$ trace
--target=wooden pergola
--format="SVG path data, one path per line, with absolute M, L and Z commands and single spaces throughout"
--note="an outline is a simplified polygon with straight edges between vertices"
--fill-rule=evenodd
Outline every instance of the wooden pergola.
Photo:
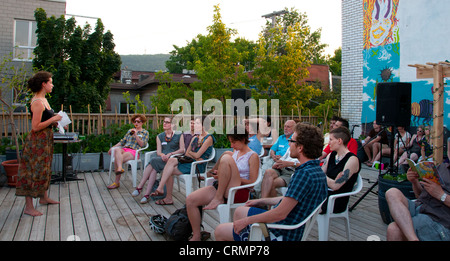
M 433 146 L 433 152 L 434 162 L 437 164 L 441 164 L 443 160 L 444 131 L 443 121 L 444 111 L 444 79 L 450 75 L 450 63 L 446 62 L 432 63 L 430 62 L 425 65 L 416 64 L 407 66 L 416 67 L 416 79 L 433 79 L 433 90 L 432 88 L 433 96 L 433 126 L 431 134 Z

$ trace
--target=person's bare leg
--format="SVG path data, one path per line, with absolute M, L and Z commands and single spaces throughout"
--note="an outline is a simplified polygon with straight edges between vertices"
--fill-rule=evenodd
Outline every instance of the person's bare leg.
M 192 228 L 193 234 L 190 241 L 201 241 L 201 220 L 202 222 L 201 214 L 198 207 L 207 204 L 211 201 L 215 194 L 216 190 L 212 186 L 208 186 L 199 189 L 191 193 L 186 199 L 186 207 L 188 215 L 189 220 Z
M 26 197 L 26 199 L 24 213 L 25 214 L 32 216 L 39 216 L 43 215 L 43 214 L 35 209 L 33 203 L 33 198 L 31 197 Z
M 44 196 L 40 198 L 39 203 L 42 204 L 59 204 L 60 202 L 54 200 L 48 197 L 48 194 L 46 190 L 44 193 Z
M 208 205 L 204 208 L 205 210 L 210 209 L 215 209 L 219 205 L 224 203 L 224 196 L 228 194 L 229 188 L 239 186 L 241 184 L 239 171 L 235 162 L 231 155 L 224 155 L 221 160 L 218 170 L 218 186 L 217 191 L 214 197 Z
M 388 190 L 385 195 L 389 208 L 391 214 L 396 224 L 389 229 L 388 228 L 387 239 L 390 240 L 399 240 L 405 238 L 410 241 L 418 241 L 417 235 L 415 233 L 411 216 L 410 212 L 408 208 L 408 201 L 401 191 L 395 188 Z M 401 231 L 402 236 L 401 237 L 399 231 Z

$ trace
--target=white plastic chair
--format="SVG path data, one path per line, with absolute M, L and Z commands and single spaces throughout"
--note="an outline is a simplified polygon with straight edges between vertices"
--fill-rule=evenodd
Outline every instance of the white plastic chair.
M 196 167 L 199 163 L 200 164 L 209 162 L 213 160 L 215 156 L 215 150 L 213 147 L 212 150 L 211 154 L 209 158 L 204 160 L 195 161 L 191 163 L 191 169 L 189 174 L 184 174 L 176 176 L 178 180 L 177 179 L 178 185 L 178 190 L 181 191 L 180 188 L 180 178 L 184 180 L 186 193 L 186 198 L 193 190 L 193 180 L 197 178 L 197 174 Z M 207 168 L 206 166 L 204 171 L 200 173 L 200 177 L 201 175 L 205 181 L 207 177 Z
M 355 195 L 361 191 L 363 186 L 363 182 L 362 178 L 360 174 L 358 174 L 357 182 L 356 182 L 352 191 L 351 192 L 343 193 L 332 195 L 328 197 L 327 209 L 327 213 L 319 215 L 317 219 L 318 227 L 319 241 L 327 241 L 329 238 L 329 231 L 330 219 L 335 218 L 346 218 L 346 223 L 347 239 L 350 240 L 350 225 L 348 211 L 348 205 L 346 210 L 341 213 L 333 213 L 334 209 L 335 201 L 338 198 Z
M 295 225 L 268 224 L 266 224 L 267 228 L 287 230 L 292 230 L 297 229 L 305 225 L 301 241 L 305 241 L 309 235 L 310 232 L 317 218 L 320 211 L 321 207 L 326 200 L 326 199 L 320 203 L 312 212 L 312 213 L 301 222 Z M 249 238 L 249 241 L 261 241 L 263 237 L 262 238 L 263 234 L 260 223 L 256 223 L 251 226 Z
M 227 202 L 226 204 L 220 204 L 217 208 L 218 213 L 219 211 L 219 217 L 220 223 L 224 223 L 231 222 L 231 210 L 237 208 L 237 207 L 245 205 L 245 201 L 244 203 L 234 203 L 235 199 L 235 195 L 238 190 L 253 187 L 258 184 L 262 181 L 263 174 L 262 173 L 261 169 L 260 167 L 259 172 L 256 181 L 250 184 L 243 185 L 230 188 L 229 191 Z M 206 186 L 210 186 L 214 182 L 215 178 L 208 178 L 206 182 Z
M 140 149 L 136 150 L 136 152 L 134 160 L 130 160 L 123 163 L 131 166 L 132 178 L 133 187 L 136 187 L 137 177 L 137 166 L 140 162 L 141 166 L 141 169 L 143 169 L 141 158 L 139 156 L 141 151 L 147 149 L 149 145 L 147 142 L 146 146 Z M 113 167 L 115 159 L 114 155 L 116 149 L 120 148 L 118 146 L 117 148 L 113 150 L 112 149 L 111 156 L 109 172 L 109 179 L 111 179 L 111 174 Z M 128 166 L 126 166 L 125 171 L 125 176 L 128 171 Z

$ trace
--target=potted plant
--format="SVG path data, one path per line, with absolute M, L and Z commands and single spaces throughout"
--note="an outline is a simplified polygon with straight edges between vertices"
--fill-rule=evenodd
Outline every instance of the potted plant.
M 27 95 L 27 80 L 29 77 L 30 70 L 26 68 L 26 63 L 13 61 L 13 55 L 11 52 L 9 55 L 3 58 L 0 62 L 0 69 L 1 89 L 0 102 L 5 106 L 9 121 L 11 134 L 15 147 L 17 159 L 3 161 L 2 165 L 8 177 L 8 186 L 16 186 L 16 178 L 20 161 L 20 154 L 19 131 L 15 124 L 13 112 L 19 104 L 20 105 L 23 100 Z M 8 95 L 11 93 L 12 91 L 12 95 Z

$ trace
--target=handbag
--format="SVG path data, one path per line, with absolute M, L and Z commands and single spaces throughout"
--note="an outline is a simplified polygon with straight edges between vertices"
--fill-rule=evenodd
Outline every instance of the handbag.
M 191 157 L 183 155 L 182 156 L 178 156 L 177 158 L 179 163 L 183 164 L 184 163 L 191 163 L 195 161 L 195 159 Z

